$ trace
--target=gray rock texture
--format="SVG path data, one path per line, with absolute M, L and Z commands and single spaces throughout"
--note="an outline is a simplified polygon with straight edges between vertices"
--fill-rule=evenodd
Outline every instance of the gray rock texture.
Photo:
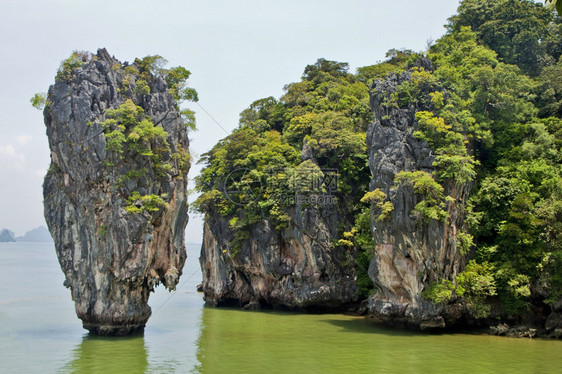
M 415 112 L 433 110 L 429 94 L 439 87 L 423 87 L 415 102 L 399 106 L 387 105 L 398 86 L 412 79 L 409 71 L 400 74 L 391 74 L 384 80 L 375 81 L 371 89 L 371 105 L 375 118 L 368 128 L 367 141 L 370 168 L 372 175 L 370 190 L 379 189 L 384 192 L 394 207 L 391 218 L 380 221 L 375 218 L 381 213 L 373 206 L 372 232 L 376 251 L 369 268 L 369 275 L 376 286 L 376 293 L 370 297 L 368 306 L 370 313 L 390 323 L 397 325 L 406 325 L 423 328 L 440 328 L 446 325 L 446 315 L 459 315 L 445 311 L 442 306 L 423 299 L 420 294 L 431 282 L 440 279 L 453 279 L 465 264 L 456 242 L 456 236 L 463 223 L 463 207 L 471 189 L 470 185 L 444 184 L 445 195 L 449 195 L 455 200 L 447 205 L 448 219 L 444 222 L 433 220 L 426 222 L 413 216 L 411 211 L 422 198 L 406 185 L 396 185 L 394 181 L 396 174 L 402 171 L 424 171 L 432 174 L 435 157 L 427 142 L 414 138 L 413 133 L 417 128 Z M 422 65 L 427 69 L 431 69 L 431 61 L 423 58 Z
M 234 234 L 229 227 L 229 222 L 217 213 L 207 214 L 204 227 L 204 236 L 200 260 L 203 276 L 203 288 L 205 300 L 209 305 L 234 305 L 253 309 L 263 307 L 308 311 L 342 310 L 348 304 L 356 301 L 355 291 L 353 258 L 342 248 L 333 246 L 339 216 L 334 205 L 326 205 L 319 208 L 305 208 L 298 203 L 291 213 L 291 222 L 288 228 L 277 232 L 267 220 L 255 225 L 247 239 L 243 243 L 237 255 L 232 255 L 228 249 Z
M 560 313 L 552 312 L 548 317 L 545 324 L 545 328 L 548 330 L 554 330 L 552 329 L 562 328 L 562 313 Z
M 96 55 L 90 56 L 65 79 L 59 79 L 50 87 L 44 117 L 51 153 L 51 165 L 44 182 L 44 201 L 45 217 L 54 240 L 59 261 L 66 278 L 64 283 L 71 291 L 77 315 L 83 322 L 83 326 L 92 333 L 103 335 L 123 335 L 142 330 L 152 311 L 147 303 L 151 290 L 161 282 L 170 290 L 174 289 L 181 274 L 186 257 L 184 231 L 188 220 L 186 187 L 189 165 L 180 167 L 173 155 L 188 148 L 188 139 L 185 127 L 164 79 L 151 74 L 146 82 L 150 88 L 150 93 L 137 89 L 137 76 L 127 73 L 126 67 L 101 48 Z M 127 150 L 121 155 L 108 149 L 106 136 L 101 123 L 105 121 L 107 110 L 117 108 L 129 99 L 141 107 L 154 125 L 166 131 L 169 150 L 160 152 L 158 163 L 170 166 L 156 171 L 154 158 Z M 144 200 L 130 201 L 134 191 L 141 196 L 158 195 L 166 202 L 150 209 L 144 209 Z M 160 143 L 148 141 L 143 145 L 155 152 Z M 135 212 L 127 212 L 126 206 L 140 208 Z
M 562 297 L 556 301 L 552 307 L 552 311 L 547 318 L 545 322 L 545 327 L 551 334 L 553 336 L 558 338 L 562 338 Z

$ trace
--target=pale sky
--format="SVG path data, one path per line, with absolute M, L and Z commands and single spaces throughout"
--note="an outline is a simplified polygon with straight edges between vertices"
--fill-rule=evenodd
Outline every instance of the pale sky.
M 18 235 L 43 224 L 42 181 L 50 160 L 42 113 L 31 107 L 29 100 L 35 92 L 45 92 L 53 82 L 59 63 L 75 50 L 95 51 L 103 46 L 120 61 L 133 61 L 135 57 L 158 54 L 167 59 L 170 67 L 181 65 L 191 71 L 190 85 L 198 91 L 201 105 L 229 132 L 237 126 L 239 113 L 256 100 L 268 96 L 280 97 L 286 84 L 299 80 L 306 66 L 321 58 L 349 63 L 353 73 L 357 67 L 375 64 L 384 59 L 386 51 L 392 48 L 406 48 L 418 51 L 425 50 L 428 40 L 438 39 L 443 33 L 447 18 L 456 12 L 457 0 L 405 0 L 401 1 L 357 0 L 290 0 L 286 1 L 250 0 L 184 0 L 87 1 L 83 0 L 0 0 L 0 83 L 0 228 L 8 228 Z M 195 104 L 199 131 L 191 134 L 191 150 L 196 159 L 228 134 Z M 203 220 L 191 213 L 186 236 L 188 242 L 201 242 Z M 200 170 L 195 164 L 190 173 L 192 179 Z

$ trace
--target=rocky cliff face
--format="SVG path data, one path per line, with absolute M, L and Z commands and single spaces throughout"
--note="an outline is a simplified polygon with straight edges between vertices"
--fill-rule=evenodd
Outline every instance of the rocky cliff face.
M 545 328 L 547 331 L 547 336 L 551 337 L 562 338 L 562 297 L 554 303 L 552 307 L 552 311 L 549 315 L 545 322 Z
M 203 288 L 206 302 L 211 305 L 237 305 L 253 309 L 268 307 L 307 311 L 328 310 L 340 310 L 346 305 L 354 301 L 355 289 L 352 272 L 346 272 L 338 264 L 345 260 L 345 254 L 330 251 L 331 237 L 324 222 L 317 216 L 317 212 L 297 211 L 294 218 L 298 221 L 282 233 L 276 232 L 267 221 L 255 226 L 249 239 L 245 241 L 239 253 L 233 257 L 227 254 L 228 238 L 233 238 L 227 221 L 214 217 L 205 221 L 203 242 L 200 260 L 203 273 Z
M 51 165 L 44 182 L 44 201 L 45 215 L 66 280 L 64 284 L 71 290 L 77 314 L 91 333 L 123 335 L 142 329 L 151 314 L 147 301 L 154 286 L 161 282 L 170 290 L 175 289 L 186 258 L 184 231 L 188 220 L 186 186 L 189 166 L 187 132 L 165 79 L 137 61 L 133 65 L 122 64 L 102 49 L 95 56 L 75 55 L 62 66 L 55 84 L 50 87 L 44 115 L 51 152 Z
M 357 299 L 355 293 L 353 257 L 343 248 L 334 246 L 338 221 L 338 213 L 335 204 L 325 204 L 314 207 L 297 202 L 290 214 L 290 222 L 287 229 L 277 230 L 268 219 L 254 225 L 235 255 L 230 250 L 234 235 L 228 221 L 217 212 L 207 212 L 200 260 L 203 276 L 203 289 L 206 302 L 211 305 L 235 305 L 253 309 L 268 307 L 306 311 L 340 310 Z
M 447 306 L 447 310 L 421 297 L 421 293 L 430 283 L 439 279 L 453 279 L 462 268 L 464 263 L 457 244 L 457 230 L 461 228 L 463 220 L 462 208 L 470 192 L 471 185 L 444 184 L 445 196 L 449 195 L 454 199 L 446 205 L 447 219 L 443 221 L 435 220 L 421 220 L 412 214 L 412 210 L 424 198 L 414 192 L 410 185 L 395 184 L 395 176 L 402 171 L 410 172 L 423 171 L 432 174 L 435 156 L 427 143 L 414 137 L 413 133 L 417 128 L 415 113 L 419 111 L 433 111 L 429 94 L 430 90 L 420 92 L 416 102 L 398 106 L 386 105 L 397 91 L 398 86 L 411 80 L 411 72 L 391 75 L 384 80 L 375 81 L 371 91 L 371 105 L 375 115 L 374 122 L 368 127 L 367 140 L 370 168 L 373 176 L 370 186 L 371 191 L 378 189 L 385 193 L 394 208 L 388 219 L 378 220 L 380 209 L 373 207 L 372 233 L 376 251 L 369 268 L 369 275 L 376 286 L 376 293 L 369 298 L 369 312 L 391 324 L 416 326 L 421 328 L 444 327 L 447 320 L 452 321 L 459 317 L 459 312 L 454 311 L 455 306 Z M 421 65 L 428 69 L 432 69 L 429 60 L 421 60 Z

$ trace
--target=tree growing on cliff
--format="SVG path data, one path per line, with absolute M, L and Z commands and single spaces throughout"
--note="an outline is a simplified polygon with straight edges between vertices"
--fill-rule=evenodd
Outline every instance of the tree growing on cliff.
M 285 95 L 278 100 L 270 97 L 255 101 L 241 113 L 239 127 L 229 136 L 218 143 L 202 160 L 206 165 L 196 183 L 202 194 L 195 204 L 198 210 L 207 214 L 217 211 L 228 220 L 234 233 L 230 253 L 235 256 L 254 225 L 265 220 L 272 221 L 280 234 L 291 225 L 291 213 L 295 208 L 294 193 L 312 193 L 305 188 L 296 192 L 296 188 L 304 187 L 311 175 L 316 175 L 318 179 L 337 178 L 337 188 L 332 192 L 339 202 L 336 207 L 341 218 L 337 236 L 342 239 L 345 232 L 350 230 L 364 207 L 359 200 L 367 189 L 369 177 L 366 152 L 365 131 L 371 117 L 368 100 L 368 88 L 353 75 L 348 72 L 348 64 L 324 59 L 320 59 L 305 68 L 301 81 L 286 85 Z M 359 266 L 365 288 L 371 289 L 366 267 L 364 263 Z M 235 178 L 228 178 L 232 171 L 241 169 L 248 170 Z M 337 177 L 323 175 L 326 169 L 337 170 Z M 356 267 L 352 256 L 348 267 Z M 307 202 L 306 207 L 314 208 L 314 204 Z M 257 183 L 262 187 L 257 190 L 253 188 Z M 234 195 L 223 192 L 236 191 Z M 358 250 L 352 245 L 351 251 Z
M 562 15 L 562 1 L 558 0 L 545 0 L 545 3 L 549 3 L 553 5 L 556 9 L 559 15 Z
M 103 48 L 95 54 L 75 53 L 62 62 L 54 84 L 49 90 L 44 115 L 51 152 L 51 164 L 43 184 L 45 217 L 54 240 L 60 264 L 65 276 L 65 286 L 71 289 L 77 315 L 91 333 L 103 335 L 124 335 L 143 329 L 151 313 L 148 300 L 151 291 L 160 283 L 172 291 L 177 284 L 185 261 L 185 227 L 187 223 L 187 175 L 190 163 L 187 129 L 180 112 L 181 95 L 175 95 L 170 91 L 185 83 L 187 70 L 181 68 L 179 76 L 168 83 L 165 78 L 168 71 L 162 66 L 159 55 L 136 60 L 133 64 L 121 64 Z
M 36 109 L 41 110 L 45 109 L 44 108 L 47 103 L 47 94 L 45 93 L 36 93 L 30 100 L 31 105 Z
M 549 59 L 557 60 L 560 52 L 550 50 L 551 37 L 550 26 L 554 20 L 554 13 L 541 5 L 531 0 L 501 0 L 497 1 L 477 0 L 463 0 L 458 9 L 458 13 L 449 19 L 448 29 L 457 33 L 463 25 L 470 27 L 484 44 L 496 52 L 503 62 L 516 65 L 525 73 L 534 76 L 545 66 L 549 64 Z
M 442 122 L 430 114 L 418 113 L 421 127 L 417 136 L 425 139 L 436 148 L 443 145 L 439 143 L 449 129 L 464 129 L 468 142 L 467 149 L 475 157 L 472 169 L 477 172 L 476 184 L 469 204 L 467 220 L 470 228 L 473 263 L 451 283 L 435 283 L 425 291 L 425 296 L 438 302 L 444 302 L 443 295 L 458 294 L 472 307 L 475 317 L 485 317 L 490 309 L 486 304 L 490 297 L 499 297 L 505 314 L 516 316 L 539 300 L 553 303 L 562 293 L 560 272 L 554 268 L 560 265 L 559 225 L 552 225 L 558 214 L 561 167 L 560 144 L 555 140 L 560 128 L 560 118 L 537 118 L 538 114 L 547 115 L 558 114 L 558 96 L 555 60 L 560 54 L 550 41 L 559 40 L 558 18 L 538 4 L 519 0 L 495 2 L 466 0 L 460 4 L 459 14 L 450 18 L 449 32 L 432 47 L 429 55 L 437 65 L 435 73 L 447 90 L 448 103 L 439 112 Z M 475 290 L 479 278 L 469 274 L 479 267 L 495 288 L 481 288 L 479 297 Z M 532 285 L 549 285 L 545 288 Z M 472 293 L 462 292 L 470 289 Z

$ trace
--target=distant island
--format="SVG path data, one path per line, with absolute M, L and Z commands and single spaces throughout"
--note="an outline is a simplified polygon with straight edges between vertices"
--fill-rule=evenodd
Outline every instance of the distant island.
M 0 242 L 15 242 L 15 236 L 13 232 L 7 229 L 3 229 L 1 230 L 0 231 Z
M 24 234 L 26 235 L 16 237 L 16 242 L 51 242 L 52 238 L 46 226 L 40 226 L 36 228 L 29 231 Z
M 27 232 L 22 236 L 15 237 L 15 234 L 11 230 L 5 229 L 0 230 L 0 242 L 51 242 L 52 238 L 48 230 L 45 226 L 40 226 Z

